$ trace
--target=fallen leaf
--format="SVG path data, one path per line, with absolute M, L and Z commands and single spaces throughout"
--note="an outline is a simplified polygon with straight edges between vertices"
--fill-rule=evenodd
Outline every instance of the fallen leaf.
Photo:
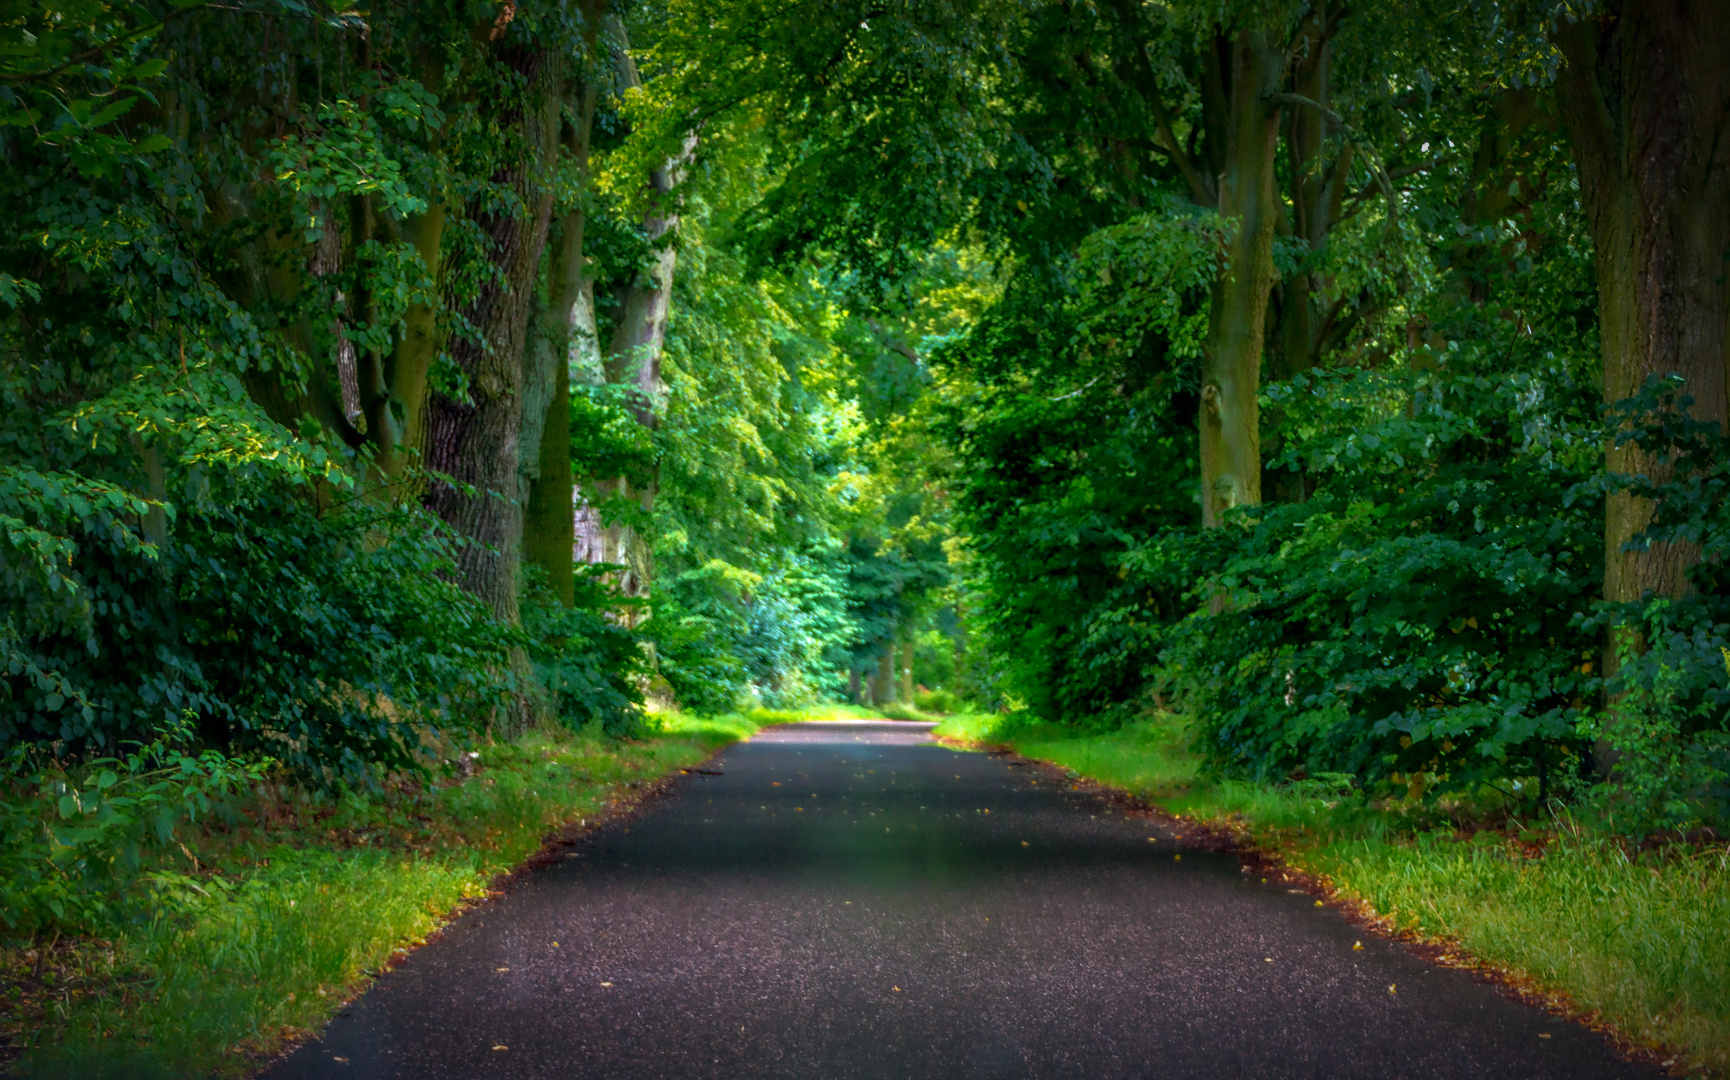
M 1547 1033 L 1540 1033 L 1539 1038 L 1544 1039 L 1548 1039 L 1552 1038 L 1551 1034 L 1546 1032 Z M 1669 1064 L 1667 1061 L 1665 1064 Z
M 900 988 L 897 985 L 896 987 L 892 987 L 893 992 L 901 992 Z
M 1320 900 L 1316 900 L 1314 906 L 1319 907 L 1324 907 L 1324 902 Z
M 1396 993 L 1396 984 L 1390 984 L 1389 989 L 1389 993 L 1392 994 Z
M 1021 846 L 1025 846 L 1023 847 L 1030 846 L 1029 842 L 1025 841 L 1021 841 Z
M 349 1060 L 345 1057 L 339 1057 L 333 1057 L 334 1061 L 346 1064 Z M 1547 1034 L 1546 1036 L 1541 1036 L 1548 1038 Z
M 510 969 L 507 967 L 499 967 L 495 969 L 498 972 L 508 972 Z
M 502 1051 L 509 1050 L 507 1046 L 500 1044 L 492 1046 L 492 1050 L 497 1051 Z
M 1363 948 L 1361 941 L 1355 941 L 1353 947 L 1353 951 L 1361 951 Z
M 599 984 L 603 987 L 611 987 L 613 984 L 610 982 L 602 982 Z
M 1181 861 L 1181 854 L 1174 854 L 1174 861 Z

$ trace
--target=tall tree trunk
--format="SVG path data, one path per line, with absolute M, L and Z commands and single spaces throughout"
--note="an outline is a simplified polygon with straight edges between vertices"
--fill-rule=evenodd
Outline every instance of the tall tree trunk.
M 1289 218 L 1276 200 L 1276 231 L 1303 242 L 1312 254 L 1323 251 L 1342 210 L 1344 190 L 1353 159 L 1351 143 L 1340 144 L 1331 160 L 1326 154 L 1339 127 L 1332 109 L 1331 84 L 1332 65 L 1331 42 L 1341 14 L 1320 4 L 1302 26 L 1292 80 L 1294 93 L 1315 105 L 1293 104 L 1285 113 L 1283 128 L 1291 194 Z M 1277 344 L 1267 370 L 1272 379 L 1287 379 L 1314 366 L 1335 321 L 1319 306 L 1332 285 L 1314 268 L 1299 267 L 1279 284 Z
M 1323 252 L 1342 211 L 1344 191 L 1354 157 L 1351 142 L 1331 142 L 1341 124 L 1331 107 L 1332 40 L 1344 12 L 1319 3 L 1301 26 L 1291 80 L 1297 97 L 1314 104 L 1294 103 L 1285 112 L 1282 127 L 1291 197 L 1289 215 L 1281 198 L 1274 201 L 1276 234 L 1302 241 L 1312 255 Z M 1300 265 L 1275 286 L 1273 313 L 1275 320 L 1264 365 L 1269 380 L 1286 380 L 1312 368 L 1352 322 L 1348 301 L 1327 302 L 1334 281 L 1314 266 Z M 1270 470 L 1264 477 L 1265 493 L 1271 502 L 1302 502 L 1307 496 L 1305 473 L 1301 467 Z M 1279 456 L 1279 445 L 1269 447 L 1270 456 Z
M 1598 18 L 1564 27 L 1556 39 L 1568 62 L 1556 86 L 1565 123 L 1576 152 L 1582 195 L 1594 242 L 1606 403 L 1629 397 L 1652 375 L 1678 374 L 1685 378 L 1696 418 L 1724 422 L 1730 290 L 1726 287 L 1726 253 L 1730 251 L 1730 27 L 1730 5 L 1699 0 L 1629 0 L 1608 5 Z M 1638 601 L 1643 595 L 1678 596 L 1687 588 L 1687 571 L 1700 555 L 1692 545 L 1652 545 L 1647 551 L 1623 552 L 1623 545 L 1648 524 L 1652 506 L 1625 493 L 1614 493 L 1606 505 L 1604 598 L 1613 602 Z M 1665 470 L 1650 453 L 1629 445 L 1605 449 L 1609 471 L 1663 479 Z M 1613 642 L 1606 665 L 1616 663 Z
M 570 455 L 571 369 L 582 322 L 587 317 L 587 336 L 593 339 L 592 284 L 586 271 L 584 251 L 584 215 L 580 202 L 567 210 L 557 222 L 557 238 L 548 267 L 547 304 L 537 310 L 529 332 L 529 356 L 536 379 L 549 385 L 541 416 L 526 415 L 523 454 L 527 484 L 523 537 L 523 558 L 544 569 L 550 591 L 568 608 L 574 601 L 573 558 L 577 539 L 574 477 Z M 586 184 L 590 133 L 599 90 L 591 82 L 567 97 L 568 122 L 565 127 L 565 144 Z
M 1207 119 L 1209 154 L 1218 164 L 1218 210 L 1233 228 L 1221 273 L 1212 290 L 1210 326 L 1203 353 L 1202 388 L 1199 420 L 1203 526 L 1218 527 L 1229 509 L 1261 502 L 1261 467 L 1258 399 L 1267 307 L 1275 276 L 1272 251 L 1276 211 L 1273 199 L 1279 109 L 1270 101 L 1283 75 L 1283 52 L 1258 31 L 1242 30 L 1229 40 L 1222 37 L 1204 51 L 1204 115 Z
M 574 485 L 570 455 L 570 382 L 568 365 L 561 353 L 556 358 L 551 398 L 546 407 L 540 433 L 535 475 L 529 482 L 524 514 L 523 555 L 526 561 L 543 569 L 549 590 L 565 608 L 574 604 L 573 551 L 576 537 L 573 510 Z
M 608 382 L 634 388 L 634 411 L 639 424 L 653 429 L 664 392 L 661 376 L 661 358 L 667 328 L 676 259 L 672 241 L 678 222 L 673 191 L 682 178 L 682 168 L 697 144 L 694 135 L 687 140 L 680 156 L 648 176 L 648 207 L 642 226 L 655 255 L 647 275 L 625 286 L 621 298 L 621 314 L 604 364 Z M 627 522 L 604 523 L 596 517 L 592 525 L 579 520 L 578 531 L 594 533 L 584 539 L 591 561 L 623 565 L 619 587 L 628 596 L 647 596 L 653 580 L 653 558 L 647 539 Z M 626 476 L 595 480 L 586 496 L 590 505 L 616 500 L 634 502 L 645 515 L 653 511 L 659 485 L 652 477 L 635 486 Z M 618 78 L 623 91 L 641 86 L 640 76 L 630 55 L 622 24 L 614 17 L 608 25 L 618 47 Z
M 425 412 L 427 466 L 454 479 L 430 483 L 425 503 L 468 541 L 457 555 L 462 586 L 485 602 L 500 621 L 519 622 L 517 584 L 522 520 L 518 488 L 525 326 L 554 203 L 549 181 L 558 149 L 561 60 L 550 51 L 525 43 L 502 46 L 498 59 L 522 84 L 523 101 L 507 102 L 496 120 L 500 128 L 517 133 L 524 147 L 523 157 L 494 175 L 494 182 L 511 188 L 520 200 L 518 212 L 491 213 L 476 204 L 470 209 L 487 242 L 486 254 L 502 280 L 488 280 L 462 311 L 482 340 L 455 333 L 448 342 L 449 353 L 469 379 L 469 401 L 434 394 Z M 529 719 L 531 706 L 525 695 L 504 727 L 518 729 Z M 512 665 L 526 677 L 526 657 L 516 656 Z
M 894 701 L 895 686 L 894 667 L 895 641 L 891 638 L 885 641 L 879 654 L 872 682 L 872 704 L 877 707 L 881 707 Z

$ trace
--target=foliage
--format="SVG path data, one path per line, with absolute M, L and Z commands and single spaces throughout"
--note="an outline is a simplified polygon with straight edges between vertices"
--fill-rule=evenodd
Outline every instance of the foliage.
M 120 756 L 91 758 L 72 768 L 21 745 L 13 748 L 4 763 L 4 835 L 0 839 L 0 915 L 10 936 L 27 935 L 49 925 L 72 931 L 99 932 L 149 912 L 150 907 L 203 891 L 198 882 L 145 856 L 145 848 L 166 850 L 190 829 L 209 824 L 212 814 L 231 815 L 233 798 L 262 777 L 270 761 L 242 762 L 209 749 L 193 755 L 160 738 Z
M 0 949 L 0 972 L 14 973 L 25 964 L 73 995 L 41 1001 L 8 997 L 0 1006 L 0 1025 L 26 1052 L 15 1068 L 23 1075 L 127 1078 L 249 1075 L 299 1031 L 317 1029 L 391 963 L 393 954 L 419 944 L 544 844 L 549 829 L 603 818 L 637 786 L 700 761 L 756 729 L 756 721 L 739 715 L 709 718 L 664 714 L 651 720 L 653 739 L 615 740 L 591 731 L 542 729 L 513 741 L 480 744 L 475 775 L 436 784 L 395 786 L 384 791 L 309 792 L 286 786 L 246 784 L 224 796 L 231 817 L 185 822 L 159 857 L 147 846 L 146 871 L 126 910 L 144 917 L 100 924 L 101 942 L 36 943 L 28 961 L 22 947 Z M 150 894 L 155 881 L 170 887 L 170 897 Z M 210 792 L 216 773 L 195 782 Z
M 1639 604 L 1603 605 L 1585 625 L 1593 629 L 1610 628 L 1618 650 L 1618 669 L 1608 685 L 1614 704 L 1603 717 L 1598 732 L 1617 755 L 1615 788 L 1602 794 L 1617 822 L 1630 831 L 1730 823 L 1730 648 L 1730 575 L 1725 572 L 1730 539 L 1730 445 L 1716 423 L 1701 423 L 1688 414 L 1692 399 L 1677 379 L 1653 376 L 1636 396 L 1618 404 L 1609 415 L 1616 438 L 1649 447 L 1670 476 L 1613 476 L 1609 480 L 1655 502 L 1654 518 L 1629 545 L 1680 544 L 1698 548 L 1701 559 L 1689 570 L 1690 590 L 1680 598 L 1649 597 Z
M 559 721 L 576 728 L 592 727 L 614 738 L 642 733 L 643 691 L 648 665 L 644 651 L 645 639 L 619 614 L 634 612 L 640 605 L 620 596 L 609 575 L 617 569 L 603 563 L 579 567 L 573 604 L 568 608 L 549 594 L 534 573 L 523 603 L 523 626 L 539 685 L 548 695 L 548 705 Z
M 1592 671 L 1593 639 L 1579 627 L 1601 581 L 1600 502 L 1589 490 L 1588 398 L 1563 370 L 1547 377 L 1388 377 L 1374 372 L 1305 375 L 1270 391 L 1293 426 L 1318 432 L 1314 440 L 1287 437 L 1287 451 L 1314 490 L 1303 503 L 1268 507 L 1207 543 L 1208 572 L 1194 596 L 1205 605 L 1172 630 L 1166 664 L 1204 725 L 1215 759 L 1260 777 L 1344 772 L 1362 784 L 1403 783 L 1471 788 L 1482 782 L 1510 783 L 1542 800 L 1580 769 L 1584 747 L 1578 725 L 1599 685 Z M 1164 552 L 1127 559 L 1132 575 Z

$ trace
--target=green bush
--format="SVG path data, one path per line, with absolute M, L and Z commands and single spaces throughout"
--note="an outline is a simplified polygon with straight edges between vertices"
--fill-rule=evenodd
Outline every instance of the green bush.
M 953 691 L 942 689 L 926 691 L 916 691 L 913 702 L 916 708 L 922 712 L 939 715 L 948 715 L 961 711 L 963 707 L 961 700 Z
M 228 801 L 266 772 L 269 761 L 242 762 L 211 750 L 191 754 L 165 737 L 119 757 L 96 757 L 72 767 L 29 746 L 15 746 L 0 767 L 0 918 L 8 935 L 26 937 L 48 926 L 71 932 L 99 932 L 131 917 L 145 906 L 156 907 L 209 887 L 148 857 L 150 849 L 169 849 L 183 825 L 228 812 Z
M 644 635 L 619 620 L 619 612 L 635 612 L 642 604 L 622 597 L 609 575 L 619 568 L 602 564 L 579 564 L 576 570 L 573 606 L 565 607 L 545 589 L 539 567 L 526 570 L 522 617 L 536 676 L 548 699 L 548 705 L 559 720 L 572 727 L 594 726 L 614 737 L 637 736 L 643 729 L 643 683 L 648 672 Z

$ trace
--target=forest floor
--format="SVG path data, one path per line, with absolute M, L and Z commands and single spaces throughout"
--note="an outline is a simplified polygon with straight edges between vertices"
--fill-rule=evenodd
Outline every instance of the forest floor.
M 1367 806 L 1318 784 L 1281 786 L 1207 778 L 1180 719 L 1163 717 L 1101 735 L 987 715 L 945 718 L 934 734 L 954 743 L 1003 747 L 1115 788 L 1216 834 L 1223 842 L 1299 872 L 1349 906 L 1362 923 L 1417 944 L 1440 963 L 1476 968 L 1553 1010 L 1586 1022 L 1671 1071 L 1730 1076 L 1730 845 L 1629 846 L 1561 812 L 1539 821 L 1453 819 L 1418 806 Z
M 754 731 L 771 714 L 702 718 L 664 713 L 653 718 L 655 736 L 627 742 L 557 728 L 479 747 L 470 775 L 427 787 L 399 788 L 374 797 L 311 798 L 292 791 L 262 792 L 229 823 L 207 829 L 183 849 L 194 862 L 163 881 L 183 884 L 146 907 L 148 917 L 103 938 L 63 938 L 0 951 L 0 1068 L 24 1076 L 122 1076 L 130 1078 L 243 1075 L 281 1047 L 315 1032 L 382 973 L 547 847 L 627 812 L 662 781 Z

